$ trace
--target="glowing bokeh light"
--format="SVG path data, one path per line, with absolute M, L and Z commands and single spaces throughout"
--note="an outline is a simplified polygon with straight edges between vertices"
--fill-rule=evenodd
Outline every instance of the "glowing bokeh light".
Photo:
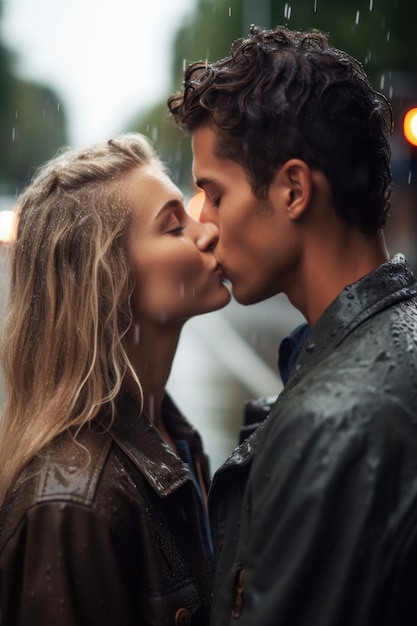
M 417 146 L 417 108 L 411 108 L 406 114 L 404 118 L 403 128 L 405 137 L 410 144 Z
M 16 234 L 16 213 L 12 210 L 4 210 L 0 212 L 0 243 L 9 243 L 15 240 Z
M 200 215 L 202 208 L 204 200 L 204 195 L 205 197 L 204 191 L 199 191 L 190 199 L 187 205 L 187 211 L 195 220 L 199 220 Z

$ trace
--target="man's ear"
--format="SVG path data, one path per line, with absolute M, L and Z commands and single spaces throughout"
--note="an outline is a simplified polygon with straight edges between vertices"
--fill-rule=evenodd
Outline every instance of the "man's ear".
M 270 200 L 274 203 L 274 195 L 278 193 L 281 203 L 283 202 L 289 218 L 294 221 L 299 219 L 308 209 L 311 199 L 313 191 L 313 180 L 311 171 L 308 165 L 303 161 L 299 159 L 290 159 L 278 170 L 270 187 Z

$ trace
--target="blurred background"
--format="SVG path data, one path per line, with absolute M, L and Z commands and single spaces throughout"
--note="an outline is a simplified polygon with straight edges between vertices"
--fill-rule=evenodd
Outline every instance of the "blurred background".
M 227 55 L 232 41 L 247 34 L 251 23 L 270 28 L 280 23 L 295 29 L 317 28 L 328 32 L 334 44 L 362 61 L 375 86 L 389 98 L 393 106 L 395 129 L 392 140 L 394 184 L 388 242 L 391 254 L 402 250 L 415 269 L 417 265 L 417 148 L 404 137 L 403 116 L 417 105 L 417 2 L 410 0 L 299 0 L 288 2 L 275 0 L 113 0 L 0 0 L 0 225 L 35 168 L 55 154 L 63 146 L 77 146 L 111 137 L 125 130 L 138 130 L 151 138 L 169 166 L 174 179 L 188 198 L 192 194 L 190 142 L 167 116 L 166 98 L 180 87 L 184 68 L 193 61 L 206 59 L 212 61 Z M 233 302 L 224 310 L 194 319 L 186 324 L 168 386 L 179 407 L 202 432 L 214 471 L 236 445 L 245 400 L 259 396 L 276 396 L 282 388 L 275 369 L 278 341 L 304 319 L 282 295 L 246 308 Z M 0 244 L 0 316 L 7 294 L 7 243 Z

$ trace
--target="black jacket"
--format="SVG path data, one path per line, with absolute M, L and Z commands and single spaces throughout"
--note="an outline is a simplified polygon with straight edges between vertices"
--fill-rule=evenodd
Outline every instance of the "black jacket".
M 157 430 L 144 415 L 138 418 L 138 406 L 126 395 L 120 399 L 115 423 L 107 434 L 100 427 L 84 428 L 78 440 L 92 458 L 87 467 L 85 454 L 66 434 L 48 446 L 41 458 L 31 462 L 15 485 L 0 514 L 0 605 L 2 626 L 114 626 L 207 624 L 212 585 L 211 558 L 204 546 L 197 514 L 196 492 L 187 467 L 163 442 Z M 171 436 L 189 441 L 194 459 L 207 486 L 208 468 L 198 435 L 178 412 L 167 397 L 164 410 Z
M 400 255 L 345 289 L 318 320 L 301 352 L 287 384 L 265 422 L 233 454 L 216 474 L 208 499 L 216 545 L 223 545 L 217 570 L 211 625 L 237 624 L 244 626 L 409 626 L 417 624 L 417 603 L 415 596 L 417 572 L 417 283 Z

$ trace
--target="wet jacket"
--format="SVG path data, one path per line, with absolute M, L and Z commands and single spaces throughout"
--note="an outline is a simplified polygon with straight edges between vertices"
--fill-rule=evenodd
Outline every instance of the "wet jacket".
M 417 573 L 417 284 L 401 254 L 355 283 L 345 288 L 312 329 L 285 387 L 269 415 L 253 435 L 243 442 L 217 472 L 208 498 L 216 547 L 219 552 L 211 624 L 249 626 L 405 626 L 417 625 L 417 603 L 415 595 Z
M 99 428 L 84 428 L 78 439 L 84 448 L 77 447 L 66 434 L 48 446 L 42 458 L 30 464 L 16 484 L 0 515 L 0 622 L 2 626 L 65 626 L 202 625 L 207 624 L 212 587 L 212 571 L 211 558 L 204 547 L 197 512 L 196 492 L 187 467 L 163 442 L 158 432 L 145 415 L 138 418 L 138 407 L 126 394 L 119 402 L 116 420 L 108 433 Z M 164 408 L 167 427 L 174 439 L 187 440 L 202 480 L 208 485 L 208 468 L 198 435 L 178 412 L 167 397 Z M 85 449 L 91 458 L 87 466 Z

